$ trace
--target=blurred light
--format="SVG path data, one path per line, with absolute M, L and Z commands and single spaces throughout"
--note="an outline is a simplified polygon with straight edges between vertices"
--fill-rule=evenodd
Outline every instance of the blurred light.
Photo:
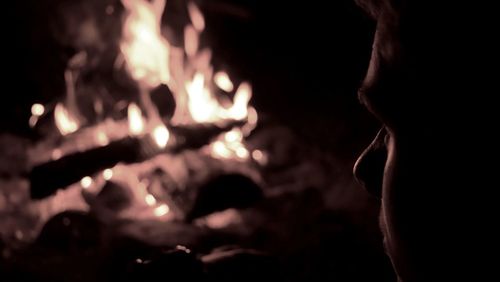
M 113 176 L 113 170 L 108 168 L 109 169 L 105 169 L 103 172 L 103 177 L 104 179 L 109 181 Z
M 249 154 L 247 150 L 243 147 L 238 147 L 236 151 L 236 155 L 240 158 L 244 159 L 248 158 Z
M 34 103 L 31 108 L 31 112 L 33 116 L 40 116 L 44 114 L 45 110 L 44 106 L 38 103 Z
M 147 205 L 152 206 L 156 204 L 156 200 L 154 196 L 150 194 L 148 194 L 147 196 L 146 194 L 145 200 L 147 204 Z
M 166 215 L 170 211 L 169 207 L 165 204 L 163 204 L 156 208 L 155 207 L 154 214 L 158 217 L 160 217 Z
M 215 74 L 214 79 L 215 84 L 221 89 L 227 92 L 229 92 L 233 91 L 234 87 L 233 83 L 232 82 L 229 78 L 228 74 L 225 72 L 219 72 Z
M 92 178 L 88 176 L 84 177 L 83 177 L 80 182 L 81 186 L 85 189 L 89 188 L 92 183 Z
M 57 160 L 62 157 L 62 151 L 59 149 L 54 149 L 52 152 L 51 156 L 52 160 Z

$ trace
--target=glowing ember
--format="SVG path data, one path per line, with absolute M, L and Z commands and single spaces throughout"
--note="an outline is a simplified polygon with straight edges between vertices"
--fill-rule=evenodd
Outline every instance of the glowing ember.
M 128 107 L 128 114 L 129 128 L 130 134 L 135 135 L 139 135 L 143 132 L 144 128 L 144 122 L 142 117 L 142 113 L 140 109 L 135 103 L 131 103 Z
M 89 188 L 91 186 L 92 182 L 92 178 L 88 176 L 87 176 L 83 178 L 82 178 L 80 182 L 80 185 L 85 189 Z
M 203 31 L 205 27 L 205 21 L 203 16 L 201 12 L 197 6 L 192 2 L 188 2 L 188 10 L 191 21 L 195 29 L 199 32 Z
M 156 143 L 160 148 L 165 148 L 168 142 L 170 135 L 168 130 L 164 124 L 157 126 L 153 131 L 153 136 Z
M 143 0 L 121 0 L 129 14 L 124 24 L 123 33 L 123 40 L 120 46 L 121 50 L 124 55 L 128 69 L 133 78 L 149 87 L 153 88 L 162 83 L 167 84 L 170 79 L 169 66 L 169 61 L 170 45 L 161 35 L 161 28 L 160 26 L 161 18 L 166 2 L 165 0 L 154 0 L 150 2 Z
M 226 142 L 238 142 L 242 140 L 242 135 L 241 131 L 240 131 L 233 129 L 225 134 L 224 137 Z
M 158 217 L 160 217 L 166 215 L 170 211 L 169 207 L 165 204 L 163 204 L 154 209 L 154 214 Z
M 109 142 L 109 140 L 107 134 L 103 131 L 98 131 L 96 135 L 96 140 L 99 145 L 104 146 L 108 144 Z
M 62 151 L 59 149 L 54 149 L 52 152 L 51 156 L 52 160 L 57 160 L 61 158 L 62 156 Z
M 252 158 L 257 161 L 261 161 L 264 157 L 263 153 L 261 152 L 263 151 L 258 150 L 254 150 L 252 153 Z
M 146 194 L 145 201 L 148 204 L 146 205 L 152 206 L 156 204 L 156 200 L 154 196 L 150 194 L 148 194 L 147 196 Z
M 113 176 L 113 170 L 111 169 L 105 169 L 103 172 L 103 177 L 104 179 L 109 181 Z
M 211 153 L 212 157 L 217 158 L 227 159 L 231 158 L 232 154 L 232 153 L 226 146 L 223 141 L 217 141 L 212 144 L 212 151 Z
M 229 114 L 231 118 L 238 120 L 242 120 L 248 116 L 248 104 L 252 95 L 251 87 L 249 83 L 241 83 L 236 92 L 233 102 L 233 106 L 229 110 Z
M 234 86 L 232 82 L 229 78 L 228 74 L 225 72 L 219 72 L 215 74 L 214 79 L 215 84 L 221 89 L 227 92 L 230 92 L 234 90 Z
M 45 107 L 43 105 L 36 103 L 34 104 L 33 104 L 31 108 L 31 112 L 33 116 L 37 116 L 38 117 L 44 114 L 45 110 Z
M 55 108 L 54 114 L 55 118 L 55 122 L 58 129 L 62 135 L 66 135 L 74 132 L 79 129 L 79 124 L 78 122 L 61 103 L 58 103 Z
M 248 150 L 243 147 L 240 147 L 236 149 L 236 154 L 239 158 L 243 159 L 247 159 L 249 157 L 249 153 Z

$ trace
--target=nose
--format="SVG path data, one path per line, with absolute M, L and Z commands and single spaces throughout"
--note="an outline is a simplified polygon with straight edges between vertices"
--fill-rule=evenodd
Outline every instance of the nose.
M 383 127 L 378 133 L 370 145 L 365 149 L 356 162 L 353 169 L 354 175 L 360 184 L 362 184 L 367 191 L 374 196 L 380 199 L 382 195 L 382 186 L 384 175 L 384 170 L 387 157 L 387 150 L 385 142 L 386 131 Z

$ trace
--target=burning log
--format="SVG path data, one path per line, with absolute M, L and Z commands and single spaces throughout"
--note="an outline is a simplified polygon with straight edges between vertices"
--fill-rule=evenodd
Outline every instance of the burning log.
M 174 126 L 169 128 L 171 133 L 175 136 L 175 140 L 162 149 L 158 147 L 152 137 L 149 135 L 138 137 L 129 137 L 119 140 L 111 142 L 108 145 L 91 149 L 83 152 L 78 152 L 67 155 L 55 160 L 35 166 L 31 171 L 29 177 L 31 184 L 31 197 L 34 199 L 41 199 L 49 196 L 53 194 L 58 190 L 78 181 L 84 177 L 114 166 L 119 163 L 124 163 L 128 164 L 141 162 L 163 153 L 176 154 L 180 153 L 185 150 L 196 149 L 208 144 L 217 136 L 234 128 L 244 125 L 245 121 L 229 121 L 222 125 L 206 124 L 188 126 Z

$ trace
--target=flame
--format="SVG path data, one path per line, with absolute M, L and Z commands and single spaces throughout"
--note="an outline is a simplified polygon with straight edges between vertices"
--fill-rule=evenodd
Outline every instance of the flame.
M 62 135 L 66 135 L 74 132 L 79 129 L 79 124 L 75 117 L 73 117 L 67 109 L 60 103 L 58 103 L 55 107 L 54 113 L 56 126 Z
M 164 216 L 165 215 L 169 213 L 170 209 L 167 204 L 163 204 L 154 209 L 154 214 L 158 217 Z
M 252 95 L 251 87 L 249 83 L 243 82 L 245 83 L 241 83 L 237 90 L 233 100 L 233 106 L 229 110 L 229 116 L 234 119 L 238 120 L 242 120 L 248 116 L 248 104 Z
M 251 85 L 245 82 L 240 85 L 237 90 L 233 100 L 232 106 L 228 108 L 223 107 L 212 94 L 209 89 L 205 85 L 205 77 L 202 73 L 197 72 L 191 81 L 186 82 L 186 89 L 188 94 L 189 100 L 188 104 L 190 113 L 193 119 L 197 122 L 214 122 L 219 120 L 228 119 L 242 120 L 246 118 L 248 114 L 248 103 L 251 97 Z
M 199 8 L 192 2 L 188 2 L 187 6 L 190 19 L 192 24 L 186 26 L 184 32 L 184 52 L 187 57 L 186 61 L 183 52 L 179 53 L 161 34 L 160 20 L 166 4 L 165 0 L 156 0 L 149 2 L 145 0 L 122 0 L 125 7 L 129 12 L 123 27 L 123 39 L 121 43 L 121 49 L 131 76 L 142 85 L 142 93 L 162 83 L 166 84 L 175 95 L 177 107 L 171 123 L 212 123 L 227 119 L 238 120 L 248 119 L 251 108 L 248 106 L 252 93 L 250 84 L 246 82 L 241 83 L 235 92 L 233 99 L 226 105 L 222 105 L 211 90 L 213 83 L 226 92 L 232 92 L 235 87 L 228 74 L 223 71 L 218 72 L 212 77 L 213 70 L 210 63 L 212 56 L 211 49 L 199 50 L 200 33 L 205 29 L 205 20 Z M 250 154 L 241 143 L 242 139 L 238 137 L 239 141 L 229 142 L 222 140 L 212 146 L 216 151 L 215 155 L 242 158 L 248 158 Z M 163 148 L 168 141 L 169 135 L 165 126 L 154 128 L 152 134 L 159 147 Z M 130 106 L 129 113 L 130 130 L 133 135 L 143 133 L 144 125 L 139 126 L 138 118 L 132 118 Z M 256 124 L 252 124 L 240 133 L 246 135 L 254 128 Z M 148 108 L 148 117 L 152 120 L 157 120 L 157 116 L 150 117 L 150 112 L 156 113 Z M 231 146 L 226 148 L 223 151 L 222 146 Z M 170 70 L 175 71 L 171 75 Z
M 190 18 L 191 21 L 195 29 L 199 32 L 203 31 L 205 27 L 205 21 L 203 16 L 201 12 L 197 6 L 192 2 L 188 2 L 188 11 Z
M 234 129 L 222 135 L 222 138 L 212 144 L 211 149 L 211 153 L 212 157 L 216 158 L 225 159 L 230 159 L 237 158 L 235 159 L 245 160 L 249 158 L 250 154 L 243 143 L 243 132 L 239 129 Z
M 135 103 L 131 103 L 128 107 L 128 112 L 129 130 L 131 135 L 139 135 L 143 132 L 144 128 L 144 122 L 142 117 L 142 113 L 140 109 Z
M 145 201 L 147 205 L 151 206 L 155 205 L 157 201 L 156 200 L 154 196 L 150 194 L 149 194 L 145 196 Z
M 102 131 L 98 131 L 96 135 L 96 140 L 99 145 L 104 146 L 108 144 L 109 144 L 109 139 L 106 133 L 107 132 Z
M 170 135 L 169 131 L 168 130 L 165 125 L 161 124 L 154 128 L 153 133 L 153 137 L 157 145 L 161 148 L 165 148 L 168 142 Z
M 189 25 L 185 28 L 184 34 L 185 46 L 185 51 L 187 55 L 191 57 L 195 56 L 199 46 L 199 36 L 196 30 L 193 26 Z
M 150 2 L 143 0 L 122 0 L 123 6 L 128 10 L 129 14 L 125 21 L 123 29 L 123 40 L 120 47 L 126 61 L 128 70 L 133 78 L 148 87 L 153 88 L 162 83 L 167 84 L 170 79 L 169 64 L 170 44 L 161 35 L 161 18 L 166 2 L 165 0 L 154 0 Z
M 236 130 L 232 130 L 232 131 L 227 132 L 224 136 L 225 141 L 230 143 L 234 142 L 238 142 L 242 140 L 242 135 L 241 131 Z
M 221 89 L 227 92 L 232 92 L 234 88 L 234 86 L 227 73 L 222 71 L 215 74 L 214 79 L 215 84 Z

